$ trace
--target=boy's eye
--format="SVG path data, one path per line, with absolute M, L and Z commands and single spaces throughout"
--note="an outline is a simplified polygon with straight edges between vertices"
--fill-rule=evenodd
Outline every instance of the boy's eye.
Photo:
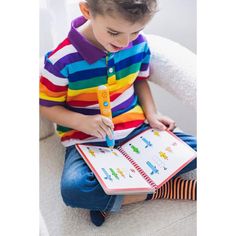
M 108 33 L 112 36 L 118 36 L 119 34 L 120 33 L 116 33 L 108 31 Z

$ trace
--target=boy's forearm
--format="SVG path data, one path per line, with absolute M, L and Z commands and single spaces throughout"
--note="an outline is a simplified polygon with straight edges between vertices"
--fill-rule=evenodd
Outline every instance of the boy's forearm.
M 141 81 L 137 81 L 135 84 L 135 91 L 138 97 L 140 105 L 141 105 L 143 110 L 146 117 L 150 114 L 154 114 L 157 113 L 157 109 L 148 83 L 147 80 L 143 80 Z
M 63 126 L 77 130 L 80 130 L 81 123 L 83 123 L 82 120 L 83 119 L 85 115 L 74 112 L 67 109 L 61 106 L 56 106 L 50 107 L 40 106 L 40 112 L 42 115 L 43 116 L 49 120 Z

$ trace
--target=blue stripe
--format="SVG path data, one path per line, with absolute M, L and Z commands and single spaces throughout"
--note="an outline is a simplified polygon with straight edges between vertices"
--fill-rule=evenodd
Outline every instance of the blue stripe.
M 144 53 L 142 52 L 140 53 L 125 59 L 116 64 L 116 72 L 120 71 L 121 70 L 130 66 L 132 66 L 132 64 L 135 64 L 139 62 L 141 63 L 144 57 Z
M 107 69 L 105 68 L 99 68 L 97 69 L 89 70 L 85 70 L 77 72 L 73 74 L 69 75 L 69 80 L 70 82 L 74 82 L 78 81 L 83 80 L 91 79 L 95 77 L 106 76 L 107 74 Z
M 64 71 L 63 70 L 68 64 L 80 61 L 83 61 L 84 60 L 81 55 L 77 52 L 73 52 L 75 53 L 71 53 L 66 55 L 58 60 L 54 65 L 58 67 L 60 71 Z
M 133 56 L 139 53 L 144 52 L 148 49 L 145 48 L 147 47 L 147 43 L 146 42 L 142 42 L 142 43 L 136 45 L 132 47 L 125 50 L 122 50 L 116 53 L 114 59 L 116 64 L 117 63 L 118 63 L 123 60 L 131 56 Z
M 105 57 L 104 59 L 99 60 L 96 62 L 92 64 L 90 64 L 86 61 L 85 60 L 79 61 L 74 62 L 66 65 L 63 69 L 64 70 L 68 70 L 69 74 L 71 74 L 85 70 L 92 70 L 101 68 L 106 67 Z

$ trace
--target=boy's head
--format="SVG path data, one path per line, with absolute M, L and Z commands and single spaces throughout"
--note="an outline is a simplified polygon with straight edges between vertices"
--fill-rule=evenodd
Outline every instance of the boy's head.
M 120 50 L 125 47 L 127 47 L 129 43 L 137 38 L 139 32 L 143 29 L 153 16 L 157 10 L 157 0 L 88 0 L 80 2 L 80 7 L 81 11 L 85 18 L 91 21 L 91 25 L 93 32 L 95 38 L 100 45 L 106 50 L 111 52 L 115 52 Z
M 86 0 L 91 11 L 93 15 L 93 16 L 100 15 L 108 15 L 113 16 L 118 14 L 119 15 L 128 21 L 132 23 L 145 20 L 147 18 L 151 18 L 156 11 L 157 9 L 157 1 L 155 0 Z

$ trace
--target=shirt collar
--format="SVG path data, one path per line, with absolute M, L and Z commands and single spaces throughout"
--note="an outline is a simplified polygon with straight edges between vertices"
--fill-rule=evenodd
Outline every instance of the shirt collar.
M 106 52 L 98 48 L 87 40 L 82 34 L 80 34 L 76 28 L 77 28 L 82 25 L 87 21 L 83 16 L 82 16 L 73 20 L 71 24 L 71 29 L 68 35 L 68 37 L 70 41 L 72 44 L 86 61 L 91 64 L 102 58 L 106 56 Z M 131 43 L 124 49 L 127 49 L 133 46 L 133 42 L 129 42 Z
M 77 28 L 82 25 L 87 21 L 83 16 L 81 16 L 72 21 L 71 25 L 71 29 L 68 35 L 68 37 L 72 44 L 86 61 L 91 64 L 102 58 L 106 56 L 106 52 L 98 48 L 87 40 L 85 37 L 80 34 L 76 28 Z

